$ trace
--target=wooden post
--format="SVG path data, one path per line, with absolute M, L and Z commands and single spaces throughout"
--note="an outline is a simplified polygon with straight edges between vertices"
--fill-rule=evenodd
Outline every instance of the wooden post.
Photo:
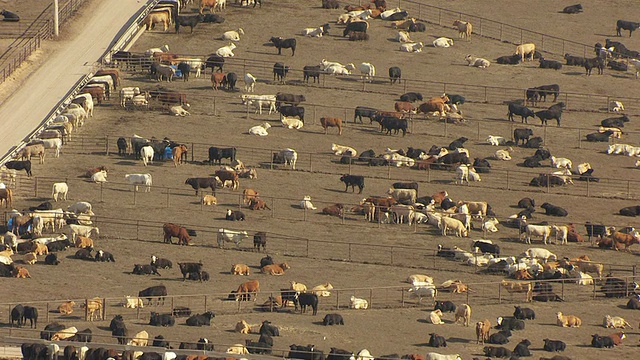
M 166 205 L 167 209 L 170 205 L 170 190 L 171 189 L 167 188 L 167 203 L 166 201 L 167 207 Z
M 207 295 L 204 295 L 204 310 L 206 313 L 207 309 Z
M 352 243 L 349 243 L 349 247 L 348 258 L 350 262 L 352 258 L 351 259 L 352 247 Z
M 49 322 L 49 313 L 50 311 L 49 306 L 49 302 L 47 302 L 46 305 L 46 320 L 44 321 Z
M 109 154 L 109 139 L 108 135 L 105 135 L 105 152 L 108 157 Z
M 36 177 L 34 183 L 34 187 L 35 197 L 38 197 L 38 177 Z
M 193 163 L 194 159 L 194 143 L 191 143 L 191 160 Z
M 133 185 L 133 204 L 136 205 L 136 193 L 137 193 L 136 189 L 136 185 Z
M 100 202 L 104 202 L 103 193 L 103 182 L 100 182 Z

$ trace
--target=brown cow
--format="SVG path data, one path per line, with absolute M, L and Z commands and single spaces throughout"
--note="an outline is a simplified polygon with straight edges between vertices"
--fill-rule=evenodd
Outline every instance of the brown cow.
M 236 292 L 236 300 L 239 301 L 243 296 L 243 294 L 247 294 L 249 296 L 249 300 L 251 298 L 251 294 L 254 294 L 254 299 L 252 300 L 256 301 L 257 299 L 257 295 L 259 291 L 260 287 L 259 282 L 258 280 L 251 280 L 241 284 L 238 288 Z
M 103 100 L 105 100 L 105 92 L 103 88 L 99 87 L 84 87 L 80 93 L 81 94 L 86 93 L 91 95 L 93 100 L 99 105 L 101 105 Z
M 107 172 L 108 171 L 106 167 L 104 166 L 99 166 L 101 167 L 97 167 L 88 169 L 87 170 L 85 173 L 85 177 L 91 178 L 94 174 L 98 172 L 103 171 Z
M 425 114 L 438 112 L 440 116 L 444 116 L 446 111 L 447 111 L 451 108 L 445 103 L 449 102 L 449 98 L 445 93 L 440 97 L 432 98 L 418 107 L 417 113 L 425 113 Z
M 164 12 L 160 12 L 162 13 L 150 13 L 145 20 L 144 23 L 146 27 L 146 30 L 150 30 L 154 27 L 156 23 L 162 23 L 163 25 L 163 31 L 166 32 L 169 26 L 170 21 L 168 13 Z
M 567 237 L 567 241 L 570 242 L 584 242 L 584 240 L 583 236 L 578 233 L 576 229 L 574 224 L 570 223 L 566 225 L 568 229 Z
M 614 241 L 616 250 L 620 249 L 623 244 L 624 246 L 624 250 L 629 252 L 629 246 L 640 243 L 640 240 L 636 236 L 629 234 L 625 234 L 617 231 L 609 237 Z
M 27 269 L 23 267 L 19 266 L 16 266 L 15 271 L 15 275 L 13 275 L 17 278 L 31 278 L 31 277 Z
M 217 2 L 217 0 L 201 0 L 200 6 L 199 9 L 199 13 L 202 14 L 205 7 L 209 7 L 210 8 L 210 12 L 213 13 L 215 9 Z
M 284 270 L 288 269 L 290 268 L 287 263 L 284 263 L 280 264 L 275 264 L 267 265 L 261 268 L 261 272 L 265 274 L 276 275 L 284 275 Z
M 182 159 L 183 155 L 186 156 L 188 149 L 186 145 L 182 144 L 183 145 L 175 146 L 172 150 L 172 154 L 175 168 L 176 167 L 182 163 Z
M 448 197 L 448 193 L 445 191 L 441 191 L 432 195 L 432 199 L 433 199 L 435 204 L 441 204 L 444 199 Z
M 5 207 L 12 207 L 13 196 L 12 191 L 11 189 L 0 189 L 0 207 L 3 201 L 5 203 Z
M 233 264 L 230 271 L 232 275 L 250 275 L 250 271 L 249 267 L 245 264 Z
M 501 285 L 504 288 L 510 293 L 522 293 L 522 292 L 526 293 L 526 301 L 528 302 L 532 301 L 532 294 L 533 286 L 531 282 L 516 282 L 512 281 L 502 280 Z
M 63 315 L 70 315 L 73 311 L 73 307 L 74 307 L 76 303 L 73 301 L 68 301 L 58 306 L 58 312 Z
M 217 170 L 214 174 L 220 181 L 223 185 L 226 181 L 231 181 L 233 185 L 232 184 L 232 189 L 234 190 L 238 188 L 239 184 L 238 177 L 237 173 L 235 171 L 221 170 Z
M 344 209 L 344 205 L 339 203 L 336 203 L 336 204 L 323 208 L 322 213 L 325 214 L 333 216 L 340 217 L 343 215 Z
M 84 248 L 93 247 L 94 245 L 93 240 L 90 238 L 78 235 L 77 235 L 75 243 L 75 247 L 78 248 Z
M 45 147 L 41 144 L 34 144 L 26 146 L 25 146 L 20 153 L 20 156 L 22 160 L 31 160 L 32 155 L 37 155 L 39 158 L 40 165 L 44 163 L 45 151 Z
M 617 332 L 607 336 L 612 339 L 612 340 L 615 346 L 621 345 L 622 344 L 622 340 L 626 338 L 626 334 L 623 332 Z
M 328 131 L 328 127 L 337 127 L 338 129 L 338 135 L 341 135 L 342 131 L 342 124 L 343 120 L 341 118 L 327 117 L 323 117 L 320 119 L 321 125 L 325 131 L 326 135 Z
M 415 163 L 414 168 L 418 170 L 427 170 L 429 169 L 431 164 L 435 163 L 438 159 L 435 157 L 431 157 L 427 159 L 416 160 Z
M 477 344 L 481 342 L 483 346 L 485 342 L 489 340 L 489 333 L 491 328 L 491 324 L 489 320 L 487 319 L 482 320 L 484 321 L 478 322 L 476 324 L 476 328 Z
M 533 276 L 529 273 L 527 269 L 520 269 L 515 272 L 514 277 L 517 280 L 528 280 L 533 279 Z
M 108 75 L 112 77 L 114 85 L 114 89 L 120 86 L 121 78 L 120 72 L 118 69 L 114 68 L 107 68 L 103 69 L 100 69 L 93 75 L 96 76 Z
M 251 205 L 252 200 L 256 199 L 259 195 L 259 193 L 253 189 L 249 188 L 247 188 L 243 190 L 243 204 L 247 206 Z
M 48 255 L 49 253 L 48 248 L 45 244 L 37 243 L 36 244 L 36 252 L 35 250 L 36 255 Z
M 399 101 L 395 103 L 395 110 L 402 113 L 414 113 L 417 111 L 416 110 L 412 103 L 407 101 Z
M 178 245 L 189 245 L 191 240 L 186 228 L 172 223 L 166 223 L 163 225 L 164 237 L 164 242 L 172 243 L 171 237 L 178 237 Z
M 265 201 L 259 198 L 252 198 L 249 205 L 249 209 L 254 210 L 262 210 L 266 209 L 271 210 Z
M 211 80 L 212 84 L 212 88 L 217 91 L 219 87 L 222 86 L 222 82 L 223 83 L 226 76 L 226 74 L 215 72 L 217 73 L 212 73 Z

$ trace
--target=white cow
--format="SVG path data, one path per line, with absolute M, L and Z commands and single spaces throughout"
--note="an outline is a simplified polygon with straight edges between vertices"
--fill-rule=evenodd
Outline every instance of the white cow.
M 406 31 L 399 31 L 396 35 L 396 41 L 403 43 L 413 43 L 414 41 L 410 38 L 410 34 Z
M 417 43 L 413 43 L 401 44 L 400 49 L 400 51 L 405 52 L 410 52 L 408 53 L 415 52 L 422 52 L 423 47 L 424 49 L 424 44 L 421 42 Z
M 124 307 L 133 309 L 138 308 L 143 308 L 144 304 L 141 298 L 127 295 L 123 304 Z
M 244 81 L 245 85 L 244 88 L 246 92 L 254 92 L 254 88 L 257 80 L 252 74 L 248 73 L 247 72 L 244 76 Z
M 477 182 L 481 181 L 481 178 L 474 167 L 469 167 L 469 181 L 477 181 Z
M 567 226 L 562 226 L 552 225 L 552 230 L 554 231 L 555 235 L 555 242 L 557 243 L 559 237 L 561 241 L 561 244 L 567 244 L 567 240 L 568 232 L 569 230 Z
M 312 37 L 322 37 L 324 33 L 328 33 L 328 30 L 329 24 L 326 24 L 316 28 L 306 28 L 302 30 L 302 34 L 303 36 Z
M 462 360 L 461 356 L 458 354 L 451 354 L 445 355 L 433 352 L 430 352 L 426 354 L 426 360 Z
M 577 275 L 577 284 L 580 285 L 586 286 L 587 285 L 593 285 L 593 278 L 592 276 L 581 271 L 579 271 Z
M 464 237 L 468 236 L 468 232 L 465 225 L 459 220 L 451 217 L 443 216 L 439 224 L 438 223 L 438 228 L 442 230 L 442 236 L 446 236 L 448 230 L 453 230 L 457 237 Z
M 436 39 L 433 41 L 433 46 L 439 48 L 447 48 L 453 46 L 453 39 L 447 38 L 445 37 L 441 37 Z
M 490 62 L 487 60 L 482 58 L 478 58 L 471 55 L 467 55 L 464 59 L 468 62 L 468 66 L 482 68 L 486 68 L 490 66 Z
M 3 243 L 11 249 L 15 251 L 17 251 L 17 236 L 8 230 L 3 236 Z
M 232 57 L 236 55 L 232 52 L 236 47 L 235 43 L 230 43 L 229 45 L 218 48 L 215 53 L 217 56 L 224 57 Z
M 456 184 L 464 184 L 465 181 L 468 185 L 469 183 L 469 166 L 465 164 L 461 164 L 455 169 L 456 175 Z
M 145 50 L 144 54 L 148 57 L 152 57 L 154 53 L 158 52 L 162 53 L 163 52 L 169 52 L 169 46 L 167 45 L 163 45 L 162 47 L 158 48 L 153 48 Z
M 300 207 L 303 209 L 314 210 L 318 209 L 312 204 L 311 200 L 311 197 L 307 195 L 306 195 L 300 203 Z
M 543 248 L 529 248 L 522 254 L 526 257 L 533 259 L 537 259 L 547 261 L 557 261 L 557 256 L 548 250 Z
M 366 62 L 364 62 L 359 65 L 359 69 L 362 74 L 362 78 L 366 79 L 370 81 L 376 74 L 375 66 L 373 64 Z
M 507 148 L 509 149 L 501 149 L 496 151 L 494 155 L 495 158 L 499 160 L 508 161 L 512 159 L 510 152 L 510 151 L 514 150 L 511 148 Z
M 355 309 L 367 309 L 368 307 L 368 301 L 365 299 L 358 298 L 354 296 L 350 296 L 350 308 Z
M 153 162 L 154 152 L 154 148 L 148 145 L 147 146 L 143 146 L 140 150 L 140 152 L 144 166 L 147 166 L 148 164 Z
M 60 156 L 60 151 L 63 144 L 62 143 L 62 139 L 58 138 L 55 138 L 51 139 L 38 139 L 39 142 L 41 142 L 45 149 L 53 149 L 54 151 L 54 157 L 57 157 L 56 158 Z
M 276 106 L 276 95 L 259 95 L 241 94 L 242 104 L 247 104 L 252 105 L 256 108 L 256 113 L 262 114 L 262 109 L 263 105 L 269 105 L 269 115 L 273 112 L 277 111 Z
M 142 185 L 146 186 L 145 191 L 146 192 L 150 192 L 150 191 L 152 184 L 152 178 L 151 174 L 147 173 L 145 174 L 127 174 L 125 175 L 125 179 L 132 185 L 134 185 L 134 191 L 138 192 L 138 185 Z
M 267 136 L 268 134 L 267 130 L 271 127 L 270 123 L 265 122 L 264 124 L 254 126 L 249 129 L 249 134 L 253 135 L 262 136 Z
M 140 90 L 139 87 L 122 87 L 120 91 L 120 95 L 121 107 L 125 107 L 126 103 L 126 100 L 132 100 L 135 96 L 140 94 Z
M 107 182 L 106 177 L 107 179 L 107 171 L 103 170 L 102 170 L 95 173 L 91 176 L 91 181 L 95 183 L 100 183 Z
M 550 158 L 551 164 L 552 167 L 559 168 L 563 167 L 566 168 L 570 169 L 572 166 L 572 161 L 566 158 L 556 158 L 555 156 L 551 156 Z
M 504 137 L 500 136 L 489 135 L 486 140 L 486 142 L 493 146 L 500 146 L 505 144 L 507 140 Z
M 169 109 L 170 114 L 172 114 L 176 116 L 187 116 L 191 114 L 185 109 L 184 109 L 182 105 L 173 105 L 175 106 L 171 106 Z
M 222 36 L 221 37 L 222 40 L 235 41 L 240 41 L 240 35 L 244 35 L 244 29 L 240 28 L 236 31 L 233 30 L 224 32 Z
M 280 163 L 291 166 L 293 170 L 295 170 L 295 166 L 298 156 L 297 152 L 293 149 L 289 148 L 286 148 L 277 153 L 274 154 L 274 158 L 273 159 L 274 163 Z
M 401 11 L 401 9 L 399 8 L 395 8 L 384 11 L 380 14 L 380 18 L 383 20 L 387 19 L 387 18 L 396 13 Z
M 248 233 L 245 231 L 235 231 L 227 229 L 219 228 L 217 236 L 217 243 L 220 248 L 224 242 L 232 242 L 238 247 L 239 247 L 241 240 L 248 238 Z
M 429 285 L 431 286 L 415 286 L 411 288 L 408 289 L 409 294 L 414 297 L 418 297 L 418 303 L 421 303 L 422 299 L 425 298 L 430 298 L 434 301 L 436 294 L 437 296 L 437 291 L 434 285 Z
M 82 236 L 91 238 L 93 233 L 97 237 L 99 234 L 99 229 L 98 227 L 82 225 L 70 224 L 69 227 L 69 233 L 68 238 L 74 243 L 77 236 Z
M 345 155 L 351 155 L 349 156 L 354 157 L 357 155 L 357 151 L 353 148 L 348 146 L 343 146 L 338 144 L 332 143 L 331 150 L 336 156 Z
M 327 74 L 342 75 L 350 75 L 353 70 L 355 69 L 355 65 L 351 63 L 348 64 L 343 66 L 344 65 L 337 64 L 339 65 L 330 65 L 324 69 L 324 72 L 329 73 Z
M 625 110 L 623 105 L 622 102 L 614 100 L 611 100 L 609 104 L 609 110 L 613 112 L 621 112 Z
M 289 129 L 297 129 L 297 130 L 302 128 L 304 124 L 302 120 L 293 117 L 289 117 L 282 115 L 281 116 L 281 122 L 283 125 L 283 127 L 285 127 Z
M 494 233 L 498 231 L 498 228 L 495 226 L 500 223 L 499 222 L 496 218 L 492 218 L 485 220 L 482 225 L 482 230 L 485 231 L 489 232 Z
M 92 204 L 88 202 L 78 202 L 68 207 L 67 210 L 68 212 L 72 212 L 75 214 L 86 214 L 93 213 L 92 210 Z
M 93 101 L 92 95 L 88 93 L 81 93 L 83 94 L 78 94 L 74 99 L 84 98 L 83 107 L 87 113 L 88 117 L 93 117 L 94 104 Z
M 547 241 L 551 233 L 551 226 L 539 225 L 535 225 L 527 224 L 525 228 L 525 232 L 523 234 L 525 237 L 525 241 L 527 244 L 531 244 L 531 236 L 537 236 L 541 237 L 545 245 L 547 244 Z
M 67 200 L 67 196 L 69 188 L 68 187 L 67 183 L 62 182 L 60 183 L 55 183 L 53 184 L 52 195 L 53 199 L 57 202 L 59 197 L 63 200 Z

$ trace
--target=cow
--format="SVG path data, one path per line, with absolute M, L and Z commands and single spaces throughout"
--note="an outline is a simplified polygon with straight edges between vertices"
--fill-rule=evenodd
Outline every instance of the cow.
M 359 194 L 363 192 L 362 191 L 365 185 L 364 182 L 364 176 L 352 175 L 345 174 L 340 177 L 340 181 L 342 181 L 345 185 L 345 193 L 350 185 L 352 188 L 352 193 L 353 191 L 354 193 L 356 185 L 359 189 Z
M 300 293 L 295 296 L 294 300 L 295 310 L 297 311 L 300 306 L 300 313 L 306 313 L 306 306 L 311 306 L 313 310 L 314 317 L 317 313 L 318 303 L 318 296 L 314 294 L 310 293 Z
M 565 315 L 564 316 L 562 312 L 557 312 L 556 316 L 557 318 L 557 325 L 563 327 L 579 327 L 582 323 L 581 319 L 576 316 L 572 315 Z
M 278 55 L 281 55 L 281 52 L 283 48 L 291 48 L 293 57 L 295 54 L 296 47 L 297 43 L 295 38 L 292 38 L 284 39 L 281 37 L 271 37 L 269 41 L 276 47 L 278 51 Z
M 546 215 L 563 217 L 568 215 L 568 212 L 564 209 L 549 203 L 545 203 L 541 205 L 541 208 L 545 209 Z
M 566 344 L 562 341 L 557 340 L 543 339 L 544 343 L 543 349 L 546 351 L 551 352 L 561 352 L 565 350 L 566 348 Z
M 439 348 L 440 347 L 447 347 L 447 345 L 446 341 L 444 337 L 436 334 L 437 333 L 430 333 L 430 338 L 428 344 L 431 347 Z
M 175 32 L 178 33 L 179 31 L 180 26 L 186 26 L 190 27 L 190 33 L 193 33 L 193 28 L 200 22 L 204 19 L 204 16 L 201 14 L 194 16 L 179 16 L 181 15 L 176 16 L 175 23 Z M 183 77 L 185 73 L 183 71 Z
M 521 62 L 525 62 L 526 55 L 530 55 L 530 56 L 529 60 L 532 61 L 534 56 L 535 50 L 536 49 L 535 44 L 531 43 L 525 43 L 527 44 L 522 44 L 517 46 L 516 49 L 515 54 L 520 56 L 521 58 Z
M 276 77 L 279 82 L 284 83 L 285 83 L 285 79 L 289 70 L 289 66 L 285 66 L 284 64 L 280 62 L 276 62 L 273 67 L 273 71 L 274 81 L 276 81 Z
M 482 343 L 483 346 L 485 342 L 489 340 L 489 333 L 491 328 L 491 324 L 489 320 L 488 319 L 484 319 L 484 320 L 476 323 L 476 328 L 477 344 Z
M 338 135 L 342 135 L 342 119 L 338 117 L 322 117 L 320 120 L 321 125 L 325 131 L 326 135 L 329 127 L 337 127 L 338 129 Z
M 219 247 L 223 247 L 222 246 L 224 242 L 233 242 L 238 248 L 242 240 L 248 238 L 248 233 L 245 231 L 235 231 L 222 228 L 218 230 L 217 239 L 217 243 Z
M 156 312 L 151 312 L 150 315 L 149 325 L 153 326 L 157 326 L 168 327 L 174 326 L 175 322 L 175 318 L 176 317 L 171 314 L 160 314 Z
M 199 277 L 201 282 L 202 282 L 202 269 L 203 265 L 202 262 L 197 263 L 189 262 L 181 263 L 179 262 L 178 264 L 181 272 L 183 276 L 183 281 L 185 281 L 187 276 L 192 273 L 197 273 Z
M 560 102 L 551 106 L 546 110 L 539 111 L 534 114 L 541 120 L 542 125 L 547 125 L 547 121 L 551 119 L 555 119 L 557 121 L 557 125 L 560 126 L 562 112 L 565 106 L 564 102 Z
M 628 30 L 629 32 L 629 37 L 631 37 L 633 31 L 634 31 L 639 28 L 640 28 L 640 24 L 639 22 L 635 22 L 622 20 L 617 20 L 616 25 L 616 32 L 617 36 L 622 36 L 621 33 L 622 30 Z
M 219 148 L 213 146 L 209 148 L 209 160 L 210 164 L 215 165 L 216 162 L 221 165 L 221 159 L 228 158 L 230 162 L 236 160 L 236 155 L 237 151 L 235 147 L 231 148 Z
M 450 100 L 446 94 L 444 94 L 440 97 L 432 98 L 418 107 L 417 111 L 418 115 L 420 113 L 430 114 L 428 113 L 436 112 L 440 114 L 440 116 L 445 116 L 445 110 L 449 107 L 445 104 L 450 101 Z
M 470 38 L 473 31 L 473 27 L 471 23 L 469 22 L 464 21 L 460 20 L 455 20 L 453 24 L 453 25 L 458 31 L 458 37 L 462 39 L 462 38 L 466 38 L 470 42 Z
M 508 117 L 510 121 L 514 121 L 513 116 L 517 115 L 521 116 L 522 123 L 528 123 L 528 117 L 535 117 L 535 113 L 532 110 L 525 106 L 510 102 L 508 105 Z
M 215 191 L 217 182 L 215 177 L 207 177 L 205 178 L 187 178 L 184 184 L 190 185 L 196 192 L 196 196 L 198 195 L 199 189 L 203 189 L 210 188 L 215 196 Z
M 334 313 L 332 314 L 326 314 L 323 320 L 323 325 L 327 326 L 334 325 L 344 325 L 344 321 L 342 316 L 339 314 Z
M 215 315 L 212 311 L 207 311 L 207 312 L 190 316 L 186 321 L 186 325 L 189 326 L 210 326 L 212 318 L 216 316 Z
M 186 228 L 172 223 L 166 223 L 163 225 L 164 239 L 164 243 L 172 243 L 172 237 L 178 237 L 178 245 L 189 245 L 191 241 L 191 238 Z

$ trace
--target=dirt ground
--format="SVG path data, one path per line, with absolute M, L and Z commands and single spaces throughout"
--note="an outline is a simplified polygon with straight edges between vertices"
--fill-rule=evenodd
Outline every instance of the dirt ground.
M 61 253 L 62 263 L 56 268 L 39 263 L 28 267 L 33 279 L 7 279 L 16 290 L 0 294 L 0 316 L 8 319 L 9 302 L 51 301 L 50 310 L 65 299 L 108 297 L 107 320 L 121 312 L 133 330 L 145 329 L 153 336 L 162 334 L 177 347 L 179 341 L 194 341 L 205 335 L 220 349 L 256 335 L 239 335 L 231 331 L 240 318 L 254 325 L 267 318 L 283 330 L 273 349 L 286 350 L 290 344 L 312 344 L 328 353 L 331 346 L 357 351 L 366 347 L 375 356 L 393 353 L 458 353 L 465 359 L 481 355 L 482 346 L 474 344 L 474 328 L 453 324 L 453 315 L 445 315 L 445 326 L 426 324 L 430 304 L 418 305 L 401 292 L 404 278 L 413 273 L 429 273 L 438 284 L 450 278 L 472 283 L 472 295 L 440 293 L 439 298 L 473 306 L 472 321 L 508 315 L 521 299 L 501 293 L 504 304 L 498 304 L 497 286 L 479 284 L 500 281 L 500 276 L 481 275 L 468 266 L 421 256 L 438 245 L 468 247 L 470 240 L 483 236 L 477 229 L 468 239 L 440 236 L 434 228 L 368 224 L 358 215 L 348 214 L 344 222 L 311 211 L 305 215 L 295 206 L 307 194 L 318 208 L 334 203 L 357 204 L 364 196 L 384 194 L 394 180 L 418 180 L 421 196 L 446 189 L 453 200 L 484 200 L 490 203 L 501 220 L 518 211 L 513 207 L 524 195 L 568 209 L 567 219 L 556 219 L 535 213 L 535 220 L 557 223 L 593 221 L 616 226 L 636 225 L 636 220 L 615 215 L 621 207 L 638 204 L 635 185 L 612 179 L 640 180 L 632 158 L 602 154 L 607 144 L 578 143 L 578 131 L 564 128 L 593 128 L 607 113 L 569 112 L 563 116 L 563 129 L 533 127 L 554 155 L 572 159 L 575 165 L 588 160 L 595 169 L 594 175 L 609 179 L 590 187 L 590 194 L 602 197 L 586 198 L 586 183 L 580 182 L 546 193 L 526 185 L 533 176 L 550 168 L 528 169 L 517 165 L 534 150 L 517 148 L 511 162 L 492 161 L 492 172 L 469 186 L 454 185 L 452 172 L 377 168 L 353 165 L 350 172 L 367 176 L 364 194 L 344 193 L 338 174 L 350 171 L 329 153 L 333 141 L 362 150 L 444 145 L 461 136 L 467 136 L 471 157 L 489 157 L 497 148 L 483 143 L 488 134 L 510 137 L 514 125 L 506 121 L 504 105 L 484 104 L 472 95 L 462 109 L 470 121 L 465 125 L 446 127 L 435 119 L 415 122 L 412 132 L 404 137 L 381 135 L 374 124 L 351 124 L 352 108 L 362 105 L 391 110 L 403 88 L 375 82 L 367 92 L 338 90 L 350 80 L 328 78 L 326 87 L 300 85 L 301 73 L 292 69 L 286 86 L 271 83 L 272 62 L 281 61 L 296 70 L 324 59 L 346 63 L 372 62 L 382 77 L 389 66 L 401 66 L 404 78 L 522 88 L 557 82 L 564 91 L 623 96 L 638 86 L 630 73 L 584 77 L 581 69 L 543 70 L 530 63 L 509 67 L 494 64 L 485 70 L 466 67 L 463 58 L 468 52 L 491 59 L 512 53 L 514 46 L 476 37 L 471 42 L 457 41 L 452 49 L 427 48 L 420 54 L 399 53 L 394 30 L 380 20 L 372 21 L 369 43 L 350 43 L 339 36 L 343 28 L 333 23 L 341 12 L 288 0 L 254 9 L 241 9 L 228 4 L 223 25 L 199 24 L 192 33 L 145 33 L 131 50 L 138 51 L 167 44 L 176 53 L 205 55 L 226 44 L 219 39 L 222 32 L 242 27 L 245 32 L 235 52 L 238 59 L 229 60 L 224 68 L 241 76 L 247 71 L 257 76 L 256 94 L 274 94 L 279 91 L 305 94 L 312 116 L 299 131 L 282 128 L 276 115 L 246 115 L 237 92 L 212 91 L 208 75 L 185 83 L 178 81 L 161 85 L 187 93 L 191 105 L 189 117 L 173 117 L 158 110 L 125 110 L 120 107 L 116 96 L 95 110 L 95 115 L 73 138 L 58 160 L 48 155 L 45 165 L 34 165 L 38 191 L 35 197 L 35 181 L 21 178 L 15 208 L 22 209 L 50 199 L 51 183 L 68 179 L 70 189 L 69 199 L 57 204 L 64 208 L 79 200 L 92 202 L 101 234 L 95 246 L 113 253 L 117 263 L 92 263 L 73 259 L 74 249 Z M 630 310 L 620 308 L 627 300 L 589 300 L 592 288 L 566 284 L 562 287 L 567 303 L 530 303 L 538 316 L 521 332 L 516 332 L 507 346 L 511 350 L 521 339 L 528 338 L 535 357 L 552 355 L 542 352 L 542 338 L 566 340 L 568 357 L 587 359 L 633 355 L 640 333 L 630 329 L 625 345 L 611 350 L 593 350 L 588 345 L 592 334 L 612 334 L 600 324 L 604 315 L 623 316 L 635 327 L 640 318 Z M 270 161 L 270 151 L 290 147 L 301 153 L 297 170 L 259 168 L 257 180 L 241 180 L 240 191 L 218 191 L 219 206 L 204 209 L 184 178 L 210 175 L 216 167 L 200 165 L 208 146 L 238 146 L 238 158 L 255 168 Z M 252 267 L 251 279 L 261 280 L 260 303 L 293 280 L 312 286 L 328 282 L 341 291 L 321 300 L 319 315 L 249 312 L 253 305 L 222 301 L 223 296 L 247 279 L 229 275 L 230 265 L 244 262 Z M 148 327 L 148 307 L 137 313 L 117 306 L 120 298 L 159 283 L 166 284 L 170 295 L 195 295 L 174 302 L 200 312 L 211 308 L 218 314 L 211 329 L 190 329 L 181 318 L 175 328 Z M 115 138 L 135 134 L 195 144 L 194 161 L 175 168 L 172 163 L 157 162 L 145 168 L 140 161 L 115 155 Z M 214 230 L 221 227 L 269 233 L 268 252 L 277 262 L 286 261 L 292 267 L 282 278 L 259 274 L 257 266 L 263 254 L 216 248 Z M 554 26 L 566 18 L 547 12 L 556 5 L 513 0 L 508 6 L 477 9 L 479 15 L 513 24 L 525 8 L 529 15 L 520 26 L 536 28 L 531 19 L 548 33 L 570 37 L 568 32 Z M 593 2 L 585 13 L 570 18 L 578 36 L 570 38 L 590 43 L 600 42 L 612 22 L 635 7 L 631 2 Z M 212 278 L 208 283 L 182 282 L 178 269 L 160 271 L 161 277 L 130 275 L 134 264 L 148 262 L 152 253 L 176 262 L 201 260 Z M 584 244 L 546 246 L 560 256 L 588 255 L 591 259 L 613 265 L 616 276 L 631 274 L 619 270 L 637 264 L 637 253 L 603 251 Z M 245 208 L 246 222 L 231 224 L 223 219 L 226 208 L 237 207 L 238 195 L 243 188 L 257 189 L 274 211 L 254 212 Z M 186 223 L 199 231 L 192 247 L 180 247 L 161 243 L 162 222 Z M 500 226 L 500 232 L 489 237 L 500 244 L 503 254 L 516 255 L 530 247 L 518 241 L 516 231 Z M 51 312 L 49 317 L 80 328 L 91 327 L 106 343 L 115 343 L 106 329 L 108 322 L 83 323 L 78 310 L 67 318 Z M 152 192 L 133 194 L 123 179 L 127 173 L 150 173 L 154 178 Z M 325 136 L 317 120 L 322 116 L 346 116 L 349 121 L 341 137 L 332 129 Z M 295 57 L 286 48 L 280 57 L 266 42 L 271 36 L 296 37 L 298 46 Z M 80 178 L 87 168 L 102 165 L 109 169 L 108 183 L 101 188 Z M 584 323 L 580 329 L 564 329 L 554 325 L 557 310 L 582 317 Z M 426 33 L 411 34 L 414 39 L 428 43 L 438 36 L 456 37 L 455 30 L 429 25 Z M 127 73 L 123 84 L 152 90 L 159 85 L 142 73 Z M 317 26 L 330 22 L 331 35 L 315 39 L 296 36 L 302 28 Z M 345 317 L 345 327 L 323 328 L 320 321 L 326 313 L 337 311 Z M 372 309 L 360 311 L 346 309 L 350 295 L 371 299 Z M 431 331 L 446 337 L 450 347 L 443 350 L 426 347 Z M 247 135 L 248 128 L 266 121 L 273 125 L 266 138 Z M 624 130 L 633 132 L 620 141 L 636 145 L 639 127 L 634 116 Z M 397 246 L 394 266 L 383 265 L 389 250 L 371 245 Z M 469 1 L 456 1 L 455 8 L 474 10 L 479 5 Z M 407 90 L 423 92 L 428 97 L 441 95 L 426 86 Z M 104 136 L 110 136 L 110 156 L 104 156 Z M 38 336 L 33 332 L 11 330 L 11 336 Z M 630 49 L 637 46 L 637 36 L 623 39 Z M 152 224 L 136 233 L 135 222 Z M 43 324 L 47 305 L 38 304 Z M 601 29 L 589 27 L 606 16 Z M 308 251 L 300 238 L 313 240 Z M 250 250 L 251 241 L 244 241 L 241 250 Z M 264 61 L 262 67 L 243 59 Z M 168 302 L 159 311 L 169 311 Z

